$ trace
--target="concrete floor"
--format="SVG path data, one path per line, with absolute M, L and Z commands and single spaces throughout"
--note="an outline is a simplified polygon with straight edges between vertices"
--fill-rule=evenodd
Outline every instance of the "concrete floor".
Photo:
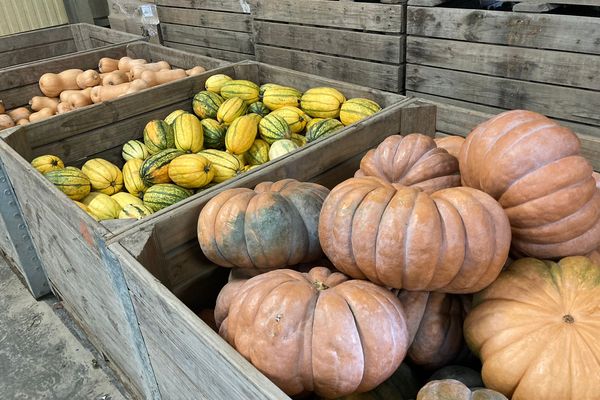
M 36 301 L 9 267 L 4 258 L 0 254 L 0 391 L 2 399 L 29 400 L 120 400 L 129 399 L 121 385 L 117 382 L 100 355 L 92 347 L 62 308 L 62 304 L 50 295 L 40 301 Z

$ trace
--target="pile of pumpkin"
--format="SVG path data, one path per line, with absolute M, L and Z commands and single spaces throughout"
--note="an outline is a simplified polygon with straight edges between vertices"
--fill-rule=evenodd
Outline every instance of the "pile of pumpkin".
M 98 70 L 69 69 L 58 73 L 47 73 L 42 75 L 39 80 L 39 87 L 44 96 L 34 96 L 29 103 L 29 107 L 19 107 L 12 110 L 6 111 L 0 101 L 0 130 L 17 125 L 24 125 L 46 119 L 53 116 L 136 92 L 151 87 L 205 72 L 205 68 L 200 65 L 188 70 L 178 69 L 172 69 L 168 62 L 162 61 L 150 63 L 143 59 L 133 59 L 129 57 L 114 59 L 105 57 L 99 60 Z
M 217 299 L 213 317 L 220 336 L 291 397 L 311 392 L 329 399 L 371 391 L 391 376 L 404 360 L 431 370 L 454 362 L 466 345 L 482 362 L 483 389 L 474 392 L 454 380 L 432 381 L 420 390 L 417 400 L 507 399 L 520 400 L 590 400 L 600 398 L 600 334 L 600 180 L 580 152 L 580 142 L 574 133 L 539 114 L 518 110 L 501 114 L 477 126 L 466 138 L 452 137 L 435 141 L 425 135 L 391 136 L 365 155 L 355 176 L 329 190 L 321 185 L 289 179 L 258 184 L 254 189 L 238 188 L 219 193 L 200 212 L 197 237 L 204 255 L 218 266 L 234 268 Z
M 162 120 L 153 120 L 147 123 L 143 132 L 143 141 L 131 140 L 123 145 L 122 154 L 125 163 L 122 170 L 116 165 L 106 160 L 98 158 L 87 160 L 81 169 L 66 167 L 59 157 L 52 155 L 41 156 L 32 161 L 32 165 L 91 216 L 98 220 L 135 218 L 140 219 L 186 198 L 196 192 L 225 181 L 253 168 L 290 152 L 305 144 L 331 135 L 344 127 L 378 112 L 381 107 L 371 100 L 359 98 L 346 100 L 343 94 L 333 88 L 314 88 L 302 93 L 295 89 L 270 83 L 259 86 L 247 80 L 235 80 L 223 74 L 210 77 L 205 83 L 206 89 L 195 95 L 192 102 L 193 113 L 182 110 L 174 110 Z

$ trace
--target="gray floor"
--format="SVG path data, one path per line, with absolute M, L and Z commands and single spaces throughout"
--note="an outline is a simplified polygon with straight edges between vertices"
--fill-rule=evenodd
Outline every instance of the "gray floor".
M 80 400 L 119 400 L 128 399 L 122 388 L 116 381 L 102 358 L 90 345 L 62 308 L 61 303 L 51 296 L 36 302 L 21 282 L 8 266 L 4 258 L 0 255 L 0 394 L 1 399 L 30 400 Z

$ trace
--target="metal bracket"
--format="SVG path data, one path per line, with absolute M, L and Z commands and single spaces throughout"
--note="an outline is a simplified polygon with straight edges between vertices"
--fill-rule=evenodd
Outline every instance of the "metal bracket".
M 13 188 L 6 174 L 4 165 L 0 159 L 0 216 L 3 220 L 6 226 L 7 232 L 15 251 L 16 260 L 12 260 L 16 263 L 16 268 L 20 271 L 33 297 L 37 299 L 49 293 L 50 289 L 49 283 L 33 242 L 27 225 L 18 202 Z M 7 254 L 13 253 L 4 249 Z

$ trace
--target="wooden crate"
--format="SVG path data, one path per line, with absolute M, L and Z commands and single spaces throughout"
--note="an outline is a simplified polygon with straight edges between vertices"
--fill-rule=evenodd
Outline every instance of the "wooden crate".
M 109 46 L 143 40 L 141 36 L 112 30 L 85 23 L 79 23 L 38 30 L 6 36 L 0 38 L 0 70 L 25 64 L 62 56 L 73 53 L 79 53 Z
M 244 60 L 253 60 L 255 52 L 252 36 L 252 26 L 251 5 L 245 0 L 221 0 L 217 1 L 201 0 L 156 0 L 163 38 L 164 45 L 217 58 L 236 62 Z
M 505 3 L 502 11 L 496 11 L 466 8 L 469 4 L 480 3 L 473 0 L 463 0 L 463 9 L 442 0 L 410 0 L 408 4 L 407 21 L 406 89 L 408 94 L 450 103 L 467 109 L 494 114 L 507 109 L 527 109 L 545 114 L 572 128 L 579 133 L 590 136 L 600 137 L 600 84 L 597 78 L 600 72 L 600 13 L 589 7 L 559 6 L 563 4 L 593 4 L 582 0 L 569 0 L 548 2 L 540 1 L 519 2 L 511 8 L 510 3 Z M 550 13 L 540 12 L 552 7 L 557 7 Z M 581 16 L 586 13 L 597 17 Z
M 210 72 L 59 116 L 38 123 L 3 131 L 0 147 L 0 156 L 15 193 L 34 246 L 53 290 L 64 302 L 65 306 L 88 333 L 98 348 L 112 360 L 111 364 L 143 398 L 155 398 L 157 392 L 132 304 L 129 298 L 122 270 L 113 264 L 105 265 L 111 258 L 105 244 L 120 233 L 137 226 L 142 222 L 114 221 L 105 226 L 95 221 L 61 193 L 28 163 L 33 157 L 43 154 L 55 154 L 62 158 L 66 165 L 80 166 L 89 158 L 102 157 L 122 166 L 121 147 L 126 141 L 141 138 L 144 125 L 151 119 L 163 118 L 175 109 L 191 110 L 191 97 L 204 88 L 206 78 L 215 73 L 223 73 L 238 79 L 286 84 L 305 90 L 312 86 L 334 86 L 350 97 L 369 97 L 384 106 L 383 110 L 368 119 L 341 130 L 336 137 L 345 138 L 382 126 L 394 128 L 394 132 L 405 131 L 404 102 L 415 102 L 402 96 L 253 62 L 246 62 L 215 69 Z M 151 216 L 149 220 L 168 214 L 169 210 L 190 205 L 195 199 L 237 184 L 260 174 L 264 167 L 283 176 L 294 173 L 287 165 L 288 156 L 283 158 L 216 186 Z M 203 271 L 182 264 L 176 268 L 161 270 L 163 280 L 177 293 L 184 297 L 194 289 L 191 284 Z M 300 149 L 289 156 L 310 160 L 304 170 L 313 171 L 323 165 L 309 156 L 320 142 L 315 142 Z M 330 159 L 342 161 L 347 152 L 357 150 L 351 146 L 343 151 L 336 150 Z M 187 227 L 193 226 L 195 221 L 186 221 Z M 364 139 L 382 134 L 377 131 Z M 172 53 L 176 50 L 161 48 Z
M 292 0 L 271 1 L 267 0 L 258 0 L 254 12 L 255 47 L 257 60 L 268 63 L 397 93 L 404 93 L 405 23 L 406 4 L 397 1 L 393 4 L 315 0 L 300 1 Z

